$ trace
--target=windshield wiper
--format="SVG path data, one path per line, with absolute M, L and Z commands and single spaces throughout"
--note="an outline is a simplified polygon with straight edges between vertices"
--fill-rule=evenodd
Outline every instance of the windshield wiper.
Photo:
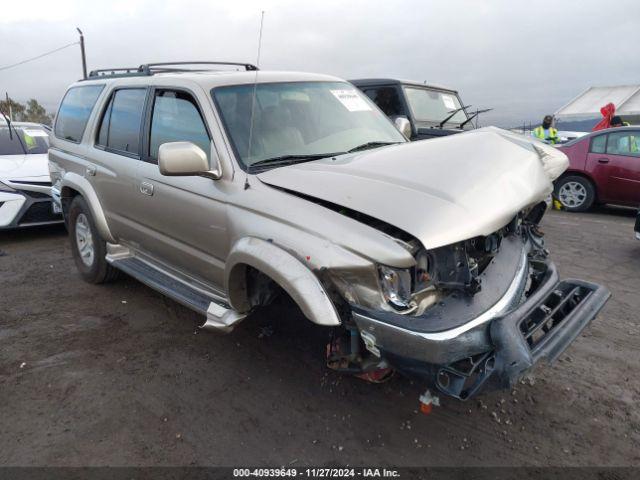
M 468 106 L 462 106 L 459 108 L 449 112 L 447 112 L 451 114 L 439 123 L 439 128 L 443 128 L 443 127 L 447 121 L 448 121 L 459 112 L 468 108 L 472 106 L 470 105 L 466 105 Z
M 6 115 L 4 112 L 0 111 L 0 112 L 4 118 L 7 124 L 9 132 L 9 137 L 12 142 L 13 139 L 12 132 L 12 128 L 11 121 Z
M 343 154 L 346 152 L 338 152 L 336 153 L 306 154 L 289 154 L 261 160 L 254 163 L 249 166 L 249 171 L 260 169 L 260 167 L 275 166 L 283 166 L 306 162 Z
M 373 142 L 368 142 L 357 146 L 347 151 L 347 153 L 351 153 L 359 151 L 366 150 L 371 148 L 375 148 L 383 146 L 398 144 L 403 142 L 395 142 L 375 141 L 371 141 Z
M 472 120 L 481 113 L 485 113 L 489 111 L 493 110 L 493 108 L 487 108 L 489 109 L 478 110 L 466 120 L 459 125 L 458 128 L 462 129 L 464 126 L 465 125 Z

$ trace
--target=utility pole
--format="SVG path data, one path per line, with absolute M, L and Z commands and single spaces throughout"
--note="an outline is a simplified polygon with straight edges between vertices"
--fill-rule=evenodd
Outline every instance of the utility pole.
M 83 71 L 83 78 L 86 79 L 87 77 L 86 57 L 85 53 L 85 49 L 83 32 L 77 27 L 76 28 L 80 36 L 80 45 L 82 61 Z

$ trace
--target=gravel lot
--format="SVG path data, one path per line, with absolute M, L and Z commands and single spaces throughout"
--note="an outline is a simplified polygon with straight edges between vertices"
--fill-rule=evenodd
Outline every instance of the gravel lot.
M 221 336 L 196 330 L 202 318 L 128 277 L 103 287 L 84 284 L 77 275 L 63 227 L 0 234 L 0 465 L 320 465 L 577 465 L 640 466 L 640 319 L 640 244 L 633 236 L 633 211 L 609 209 L 587 214 L 549 213 L 544 222 L 548 245 L 563 277 L 577 277 L 606 284 L 614 294 L 604 311 L 553 367 L 541 367 L 514 391 L 486 395 L 465 403 L 448 399 L 429 416 L 416 412 L 422 387 L 398 376 L 384 385 L 373 385 L 326 370 L 323 359 L 326 331 L 294 316 L 285 317 L 277 307 L 245 320 L 231 335 Z

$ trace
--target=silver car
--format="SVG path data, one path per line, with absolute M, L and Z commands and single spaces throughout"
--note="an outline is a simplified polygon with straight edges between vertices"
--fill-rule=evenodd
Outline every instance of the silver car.
M 546 209 L 545 198 L 568 163 L 565 155 L 550 146 L 492 127 L 443 138 L 411 143 L 364 94 L 342 79 L 318 74 L 258 71 L 253 65 L 232 64 L 233 71 L 208 71 L 221 65 L 147 64 L 135 69 L 98 71 L 69 87 L 57 114 L 49 156 L 54 195 L 63 210 L 77 267 L 85 280 L 102 284 L 121 270 L 207 317 L 203 327 L 227 333 L 251 312 L 271 302 L 278 295 L 288 295 L 310 321 L 329 328 L 328 366 L 375 381 L 383 380 L 393 368 L 415 376 L 445 394 L 465 400 L 485 388 L 507 388 L 539 360 L 553 361 L 577 337 L 609 299 L 607 289 L 581 280 L 559 280 L 538 225 Z

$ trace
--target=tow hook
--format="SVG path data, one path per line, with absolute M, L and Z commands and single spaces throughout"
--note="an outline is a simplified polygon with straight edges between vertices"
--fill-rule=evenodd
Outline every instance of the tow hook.
M 420 410 L 423 414 L 428 415 L 432 412 L 432 407 L 435 406 L 440 407 L 440 401 L 438 396 L 432 394 L 428 388 L 419 398 L 420 404 Z

